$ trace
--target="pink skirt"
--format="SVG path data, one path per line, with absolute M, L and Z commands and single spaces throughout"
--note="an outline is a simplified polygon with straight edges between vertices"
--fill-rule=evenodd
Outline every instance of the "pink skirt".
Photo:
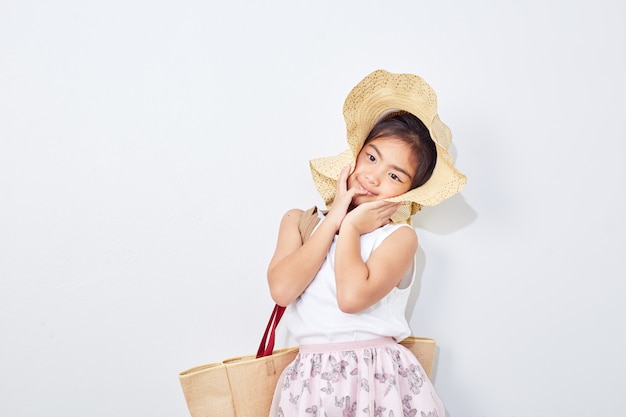
M 302 345 L 294 361 L 286 367 L 278 382 L 269 417 L 298 417 L 302 416 L 321 417 L 359 417 L 363 416 L 384 417 L 445 417 L 445 409 L 431 382 L 426 375 L 421 365 L 410 350 L 398 344 L 391 338 L 382 338 L 373 340 L 315 345 Z

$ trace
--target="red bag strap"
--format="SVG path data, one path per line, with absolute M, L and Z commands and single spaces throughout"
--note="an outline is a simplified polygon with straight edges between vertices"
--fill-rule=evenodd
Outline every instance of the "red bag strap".
M 264 334 L 257 352 L 257 358 L 272 355 L 275 342 L 275 334 L 276 328 L 285 310 L 284 306 L 275 305 L 274 309 L 271 315 Z M 317 207 L 315 206 L 302 213 L 299 224 L 299 229 L 303 243 L 307 240 L 320 219 L 317 213 Z
M 275 334 L 277 326 L 285 311 L 285 307 L 276 304 L 273 310 L 267 325 L 262 339 L 258 349 L 256 357 L 258 358 L 272 355 L 275 342 Z

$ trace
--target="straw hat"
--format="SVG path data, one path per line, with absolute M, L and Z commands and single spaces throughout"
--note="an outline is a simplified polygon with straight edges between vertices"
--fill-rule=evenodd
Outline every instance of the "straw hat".
M 328 207 L 332 204 L 336 189 L 336 183 L 342 168 L 349 164 L 354 168 L 356 158 L 368 134 L 379 119 L 392 111 L 404 110 L 418 117 L 427 127 L 436 146 L 437 154 L 436 164 L 432 176 L 425 184 L 404 194 L 386 200 L 403 203 L 392 218 L 393 222 L 410 222 L 410 217 L 424 206 L 433 206 L 459 192 L 466 183 L 466 176 L 457 170 L 454 166 L 452 158 L 448 151 L 452 138 L 450 130 L 437 116 L 437 98 L 432 88 L 419 76 L 410 74 L 397 74 L 378 69 L 367 76 L 353 88 L 346 98 L 343 109 L 347 132 L 347 140 L 349 149 L 336 156 L 314 159 L 309 162 L 314 182 L 318 191 Z

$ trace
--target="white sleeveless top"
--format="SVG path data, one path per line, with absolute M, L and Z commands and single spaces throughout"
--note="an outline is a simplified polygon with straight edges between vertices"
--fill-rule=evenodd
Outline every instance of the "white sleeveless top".
M 399 286 L 395 287 L 382 299 L 362 312 L 351 314 L 342 312 L 338 307 L 334 269 L 334 261 L 337 237 L 336 235 L 326 258 L 316 276 L 303 293 L 288 306 L 284 318 L 290 333 L 300 345 L 366 340 L 387 336 L 399 341 L 410 335 L 411 331 L 405 316 L 405 311 L 415 271 L 414 264 L 407 272 Z M 383 240 L 400 227 L 412 227 L 406 224 L 384 226 L 370 233 L 361 236 L 361 256 L 365 262 Z

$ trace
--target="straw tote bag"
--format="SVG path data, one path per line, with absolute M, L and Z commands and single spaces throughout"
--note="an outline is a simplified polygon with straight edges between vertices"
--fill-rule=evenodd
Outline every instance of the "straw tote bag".
M 191 368 L 180 373 L 179 379 L 191 417 L 264 417 L 268 416 L 278 379 L 286 366 L 293 361 L 298 353 L 297 347 L 274 350 L 276 328 L 286 308 L 275 305 L 267 325 L 256 355 L 239 356 Z M 421 364 L 430 379 L 434 359 L 436 344 L 433 339 L 410 336 L 399 343 L 412 351 Z M 314 208 L 304 213 L 301 219 L 301 232 L 303 241 L 307 239 L 314 227 L 313 215 L 317 216 Z
M 268 415 L 275 388 L 279 377 L 285 367 L 294 360 L 298 352 L 298 347 L 273 350 L 276 327 L 284 311 L 283 307 L 275 306 L 269 321 L 264 335 L 256 355 L 234 357 L 220 362 L 203 365 L 189 369 L 180 373 L 179 378 L 188 408 L 192 417 L 264 417 Z

